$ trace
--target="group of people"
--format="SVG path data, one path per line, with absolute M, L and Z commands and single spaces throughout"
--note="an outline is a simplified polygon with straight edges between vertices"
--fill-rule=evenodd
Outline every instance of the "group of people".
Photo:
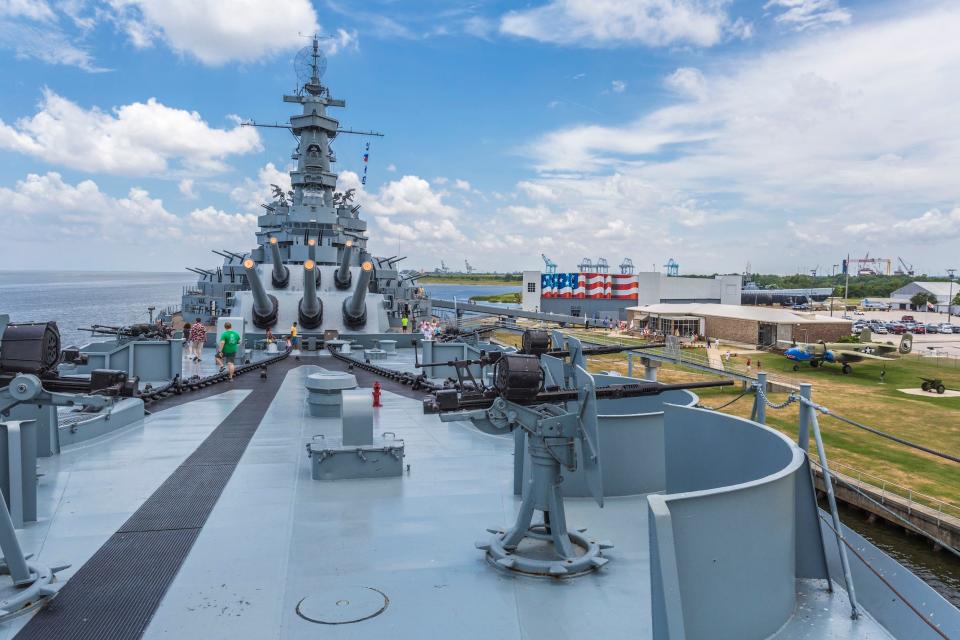
M 224 331 L 219 337 L 215 359 L 221 370 L 227 369 L 230 381 L 234 378 L 235 368 L 235 361 L 239 348 L 240 334 L 233 330 L 230 322 L 225 322 Z M 193 362 L 201 362 L 207 331 L 199 317 L 192 323 L 185 323 L 183 329 L 185 356 Z
M 424 321 L 420 323 L 420 331 L 424 340 L 432 340 L 442 332 L 442 329 L 439 321 L 424 320 Z

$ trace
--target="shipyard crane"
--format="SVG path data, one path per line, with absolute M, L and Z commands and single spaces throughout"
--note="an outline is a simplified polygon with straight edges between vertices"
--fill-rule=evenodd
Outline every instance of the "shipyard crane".
M 667 263 L 663 266 L 665 267 L 667 276 L 679 276 L 679 263 L 674 260 L 673 258 L 669 258 Z
M 898 260 L 900 265 L 901 265 L 901 269 L 898 269 L 895 273 L 898 275 L 906 275 L 913 276 L 915 273 L 914 266 L 911 264 L 907 264 L 902 258 L 898 256 Z
M 545 264 L 545 269 L 547 274 L 553 274 L 557 272 L 558 266 L 555 262 L 542 253 L 541 256 Z
M 625 257 L 622 262 L 619 266 L 621 274 L 627 275 L 631 275 L 635 273 L 635 267 L 631 258 Z
M 474 269 L 475 270 L 473 266 L 469 263 L 468 259 L 464 259 L 465 269 L 466 273 L 468 274 L 473 273 Z
M 592 260 L 586 257 L 579 263 L 578 268 L 581 273 L 589 273 L 594 272 L 594 266 Z
M 603 273 L 605 274 L 609 272 L 609 265 L 607 260 L 603 257 L 599 257 L 595 265 L 595 269 L 597 273 Z

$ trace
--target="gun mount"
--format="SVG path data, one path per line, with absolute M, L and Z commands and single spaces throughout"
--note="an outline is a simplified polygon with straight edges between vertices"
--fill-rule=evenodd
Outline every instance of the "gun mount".
M 352 275 L 350 269 L 350 265 L 352 254 L 354 244 L 352 240 L 347 240 L 344 245 L 341 258 L 341 262 L 335 274 L 334 283 L 337 289 L 345 290 L 350 288 L 352 281 Z
M 94 335 L 101 336 L 107 335 L 116 337 L 119 340 L 139 339 L 150 340 L 164 340 L 170 338 L 173 333 L 172 327 L 165 325 L 142 323 L 125 326 L 118 326 L 95 324 L 85 328 L 80 328 L 80 330 L 87 331 Z
M 496 352 L 482 353 L 480 359 L 447 363 L 458 367 L 458 388 L 438 390 L 424 400 L 424 413 L 439 413 L 443 422 L 469 420 L 503 430 L 522 430 L 530 462 L 530 473 L 525 477 L 522 503 L 514 525 L 510 529 L 490 527 L 491 538 L 475 545 L 487 554 L 488 560 L 500 568 L 522 574 L 566 578 L 584 574 L 604 566 L 608 561 L 601 552 L 613 545 L 582 535 L 583 530 L 568 532 L 561 491 L 562 467 L 572 472 L 582 468 L 591 495 L 602 508 L 604 499 L 601 469 L 597 403 L 599 399 L 632 397 L 657 394 L 670 390 L 731 385 L 732 380 L 683 384 L 635 383 L 596 387 L 593 377 L 575 360 L 583 352 L 569 347 L 566 354 L 574 363 L 563 364 L 569 384 L 563 387 L 545 387 L 547 368 L 538 355 Z M 488 387 L 468 373 L 470 364 L 494 365 L 493 386 Z M 542 522 L 534 522 L 535 511 L 542 512 Z M 467 371 L 469 382 L 464 383 L 461 368 Z
M 366 322 L 366 303 L 365 298 L 373 273 L 373 264 L 369 261 L 364 261 L 361 266 L 359 277 L 352 295 L 344 300 L 343 309 L 343 321 L 349 327 L 355 329 L 362 327 Z
M 244 260 L 243 265 L 251 291 L 253 300 L 253 306 L 251 313 L 253 323 L 257 328 L 265 329 L 273 326 L 277 321 L 279 306 L 277 299 L 273 295 L 268 295 L 256 270 L 255 262 L 248 258 Z
M 0 371 L 12 373 L 24 373 L 42 376 L 55 370 L 61 356 L 59 331 L 55 322 L 7 324 L 0 338 Z
M 319 326 L 322 320 L 323 307 L 322 302 L 317 295 L 317 284 L 316 265 L 313 260 L 304 261 L 303 286 L 303 296 L 300 301 L 298 309 L 298 317 L 301 324 L 305 329 L 314 329 Z
M 289 283 L 289 269 L 283 263 L 278 244 L 277 237 L 271 237 L 269 244 L 271 250 L 272 264 L 272 273 L 271 277 L 274 288 L 283 289 L 287 287 Z

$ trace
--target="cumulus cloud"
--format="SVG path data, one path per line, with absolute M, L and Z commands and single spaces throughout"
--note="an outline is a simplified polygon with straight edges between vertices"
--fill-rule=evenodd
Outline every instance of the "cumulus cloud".
M 406 175 L 395 181 L 391 181 L 380 187 L 379 191 L 374 193 L 363 190 L 358 177 L 354 172 L 345 171 L 340 174 L 340 189 L 354 188 L 358 190 L 357 201 L 364 206 L 364 210 L 378 216 L 392 216 L 400 214 L 410 214 L 419 216 L 442 217 L 450 217 L 456 215 L 458 209 L 444 202 L 442 193 L 435 191 L 427 180 L 417 176 Z
M 831 25 L 845 25 L 850 23 L 851 19 L 850 11 L 840 6 L 838 0 L 769 0 L 764 6 L 765 10 L 777 10 L 781 11 L 773 18 L 776 22 L 798 31 Z
M 460 190 L 470 192 L 472 189 L 470 182 L 462 179 L 456 179 L 454 183 L 454 187 Z
M 732 21 L 727 13 L 728 0 L 636 0 L 629 2 L 618 0 L 552 0 L 546 4 L 530 9 L 516 10 L 503 15 L 499 30 L 506 34 L 559 44 L 593 47 L 640 45 L 658 47 L 682 44 L 707 47 L 717 44 L 728 35 L 739 37 L 749 36 L 749 28 L 741 21 Z
M 613 80 L 611 83 L 611 90 L 615 93 L 622 93 L 626 90 L 627 86 L 627 82 L 620 80 Z
M 193 0 L 113 0 L 112 4 L 116 12 L 115 20 L 136 47 L 147 47 L 157 40 L 163 40 L 174 50 L 210 65 L 220 65 L 233 60 L 255 62 L 281 51 L 302 47 L 306 43 L 298 34 L 320 32 L 315 11 L 309 0 L 284 0 L 268 3 L 257 0 L 207 0 L 200 2 Z M 327 44 L 338 49 L 345 48 L 356 41 L 356 33 L 339 30 L 335 38 Z
M 261 211 L 260 204 L 269 203 L 273 201 L 273 184 L 279 187 L 286 193 L 291 190 L 291 184 L 289 172 L 293 167 L 288 167 L 284 170 L 280 170 L 272 162 L 267 164 L 258 170 L 257 179 L 245 178 L 242 183 L 232 188 L 229 192 L 230 199 L 249 212 L 256 213 Z
M 683 95 L 689 96 L 698 99 L 702 99 L 707 93 L 706 80 L 702 72 L 698 68 L 682 67 L 677 69 L 664 80 L 666 86 Z
M 168 210 L 161 199 L 152 197 L 147 190 L 135 186 L 129 189 L 125 197 L 116 197 L 106 194 L 94 180 L 84 180 L 74 184 L 65 181 L 60 173 L 50 172 L 44 174 L 31 174 L 11 187 L 0 187 L 0 208 L 5 212 L 13 239 L 34 240 L 39 232 L 53 234 L 61 238 L 69 237 L 92 238 L 109 243 L 144 244 L 160 240 L 180 240 L 184 237 L 201 244 L 208 232 L 217 232 L 219 240 L 248 242 L 256 226 L 256 216 L 248 214 L 231 214 L 208 207 L 179 216 Z
M 561 203 L 575 202 L 561 177 L 573 176 L 585 196 L 607 204 L 594 210 L 623 217 L 637 229 L 651 223 L 650 214 L 669 217 L 674 228 L 711 229 L 704 234 L 687 232 L 684 237 L 714 247 L 725 262 L 712 268 L 736 268 L 738 259 L 722 246 L 749 228 L 756 265 L 764 257 L 779 268 L 794 268 L 796 259 L 776 239 L 789 219 L 813 233 L 831 236 L 848 246 L 865 240 L 864 230 L 844 228 L 852 222 L 870 221 L 889 231 L 870 237 L 870 250 L 908 251 L 897 243 L 944 242 L 954 228 L 950 212 L 960 200 L 960 187 L 952 175 L 960 160 L 960 122 L 956 117 L 960 86 L 953 79 L 951 70 L 960 64 L 960 8 L 939 8 L 808 36 L 747 60 L 739 57 L 714 62 L 709 70 L 679 69 L 665 80 L 679 97 L 618 126 L 587 124 L 551 131 L 524 147 L 541 176 L 529 181 L 557 195 Z M 633 203 L 611 188 L 611 176 L 619 176 L 618 187 L 645 185 L 655 189 L 655 199 Z M 829 247 L 804 247 L 803 260 Z M 737 228 L 719 223 L 736 218 Z M 523 193 L 534 196 L 529 187 L 518 185 Z
M 165 106 L 153 98 L 117 107 L 108 113 L 96 107 L 86 109 L 48 89 L 44 93 L 37 113 L 31 117 L 22 118 L 9 125 L 0 120 L 0 147 L 30 155 L 51 163 L 83 171 L 131 175 L 154 175 L 176 169 L 212 172 L 225 170 L 225 157 L 258 151 L 262 149 L 259 134 L 250 127 L 240 127 L 236 120 L 230 129 L 213 128 L 197 113 Z
M 178 184 L 178 189 L 183 196 L 188 199 L 194 199 L 198 198 L 198 194 L 194 190 L 194 179 L 182 179 Z

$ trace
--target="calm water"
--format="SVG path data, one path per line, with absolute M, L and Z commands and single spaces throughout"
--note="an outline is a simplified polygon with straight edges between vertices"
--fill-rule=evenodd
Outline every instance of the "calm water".
M 89 341 L 91 335 L 78 329 L 92 324 L 125 325 L 148 321 L 148 306 L 154 306 L 161 310 L 168 306 L 179 307 L 183 287 L 195 281 L 196 275 L 185 273 L 0 271 L 0 313 L 8 313 L 14 322 L 55 320 L 58 324 L 64 346 L 82 344 Z M 489 295 L 519 291 L 519 286 L 501 286 L 429 284 L 423 287 L 433 297 L 466 301 L 471 295 Z

